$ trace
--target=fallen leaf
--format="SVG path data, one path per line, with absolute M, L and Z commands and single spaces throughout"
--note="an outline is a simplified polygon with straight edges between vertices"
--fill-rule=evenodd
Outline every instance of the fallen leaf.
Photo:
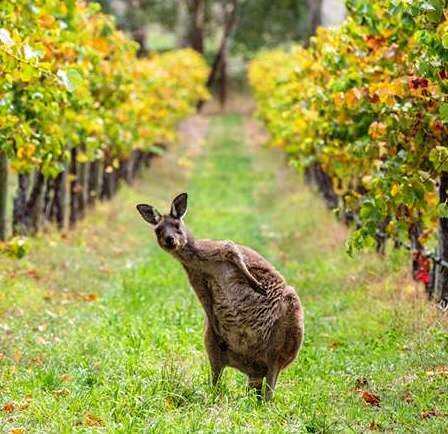
M 441 414 L 436 410 L 427 410 L 429 411 L 422 412 L 420 416 L 421 416 L 422 419 L 427 419 L 438 416 Z
M 27 270 L 26 275 L 31 278 L 35 280 L 39 280 L 41 277 L 37 270 L 33 269 L 29 269 L 31 270 Z
M 10 327 L 6 324 L 0 324 L 0 329 L 1 329 L 6 333 L 4 334 L 11 335 L 12 333 L 12 331 Z
M 404 395 L 404 401 L 408 403 L 412 403 L 413 402 L 413 398 L 412 394 L 408 391 L 406 391 Z
M 69 382 L 73 380 L 73 377 L 69 374 L 64 374 L 61 376 L 61 380 L 64 382 Z
M 37 326 L 36 329 L 36 330 L 40 332 L 44 332 L 47 328 L 47 325 L 45 324 L 41 324 Z
M 17 363 L 19 363 L 22 357 L 22 353 L 20 351 L 16 351 L 12 356 L 12 359 Z
M 104 265 L 103 265 L 99 267 L 99 271 L 103 273 L 109 274 L 111 273 L 111 269 L 108 267 Z
M 15 409 L 15 404 L 12 402 L 8 402 L 3 405 L 2 410 L 7 413 L 12 413 Z
M 371 421 L 369 425 L 369 430 L 374 431 L 380 431 L 382 429 L 380 425 L 375 421 Z
M 31 362 L 36 365 L 42 365 L 44 359 L 42 355 L 43 354 L 38 354 L 30 359 Z
M 65 388 L 61 388 L 54 391 L 54 394 L 59 397 L 63 397 L 69 395 L 70 393 L 69 389 Z
M 84 425 L 92 427 L 99 427 L 103 425 L 103 421 L 98 417 L 90 413 L 87 413 L 84 417 Z
M 9 434 L 23 434 L 25 433 L 25 429 L 23 428 L 12 428 L 9 432 Z
M 97 300 L 98 299 L 98 295 L 94 293 L 89 293 L 91 294 L 84 294 L 81 296 L 84 301 L 88 302 L 92 302 Z
M 38 336 L 37 338 L 36 336 L 35 342 L 40 345 L 48 345 L 49 343 L 49 341 L 45 340 L 42 336 Z
M 376 395 L 371 392 L 364 390 L 360 390 L 361 397 L 364 401 L 366 403 L 372 406 L 376 406 L 379 407 L 380 405 L 380 397 Z
M 429 371 L 426 372 L 426 375 L 429 376 L 444 375 L 448 375 L 448 366 L 437 366 L 439 367 L 435 367 L 433 370 Z
M 18 410 L 22 411 L 27 409 L 28 407 L 29 409 L 30 403 L 31 400 L 26 400 L 22 402 L 21 402 L 18 407 Z

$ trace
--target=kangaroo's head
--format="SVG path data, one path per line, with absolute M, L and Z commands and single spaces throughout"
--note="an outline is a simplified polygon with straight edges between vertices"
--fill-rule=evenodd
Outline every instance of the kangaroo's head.
M 182 193 L 174 198 L 172 202 L 170 213 L 165 215 L 160 214 L 154 207 L 146 204 L 141 204 L 137 205 L 137 208 L 144 220 L 154 226 L 155 233 L 159 244 L 162 248 L 168 251 L 175 251 L 183 248 L 188 243 L 188 232 L 182 220 L 187 210 L 187 193 Z

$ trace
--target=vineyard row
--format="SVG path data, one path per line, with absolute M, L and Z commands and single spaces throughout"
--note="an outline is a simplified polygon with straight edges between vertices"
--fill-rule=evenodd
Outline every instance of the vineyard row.
M 391 238 L 396 246 L 409 246 L 413 252 L 413 276 L 426 284 L 429 295 L 444 306 L 448 304 L 448 242 L 448 3 L 444 0 L 347 0 L 348 17 L 338 29 L 319 29 L 308 48 L 297 46 L 290 49 L 264 52 L 252 61 L 249 70 L 249 79 L 257 102 L 258 112 L 271 134 L 273 145 L 285 149 L 294 165 L 303 170 L 306 179 L 318 186 L 330 208 L 337 209 L 341 218 L 356 228 L 346 242 L 349 253 L 374 245 L 384 253 L 387 240 Z M 424 245 L 436 250 L 429 254 Z
M 68 222 L 72 226 L 98 198 L 109 199 L 116 190 L 120 180 L 131 182 L 141 167 L 146 166 L 152 156 L 162 153 L 165 146 L 175 139 L 177 122 L 195 111 L 198 103 L 208 97 L 206 86 L 208 67 L 202 57 L 191 48 L 143 57 L 137 57 L 138 45 L 116 28 L 114 18 L 102 13 L 98 4 L 81 1 L 41 0 L 13 0 L 0 7 L 0 238 L 7 238 L 8 206 L 8 175 L 17 176 L 17 190 L 14 195 L 12 218 L 13 233 L 21 235 L 38 231 L 43 221 L 55 221 L 60 228 Z

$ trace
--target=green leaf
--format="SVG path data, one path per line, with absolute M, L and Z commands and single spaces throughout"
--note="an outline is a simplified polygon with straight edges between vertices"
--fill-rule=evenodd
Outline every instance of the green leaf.
M 437 215 L 440 217 L 444 218 L 448 218 L 448 203 L 444 202 L 446 203 L 442 203 L 438 204 L 437 209 Z
M 436 146 L 430 153 L 429 158 L 430 160 L 433 164 L 434 168 L 437 172 L 448 171 L 448 148 L 441 146 Z
M 166 151 L 165 150 L 164 148 L 154 145 L 153 145 L 149 147 L 149 151 L 159 156 L 164 155 Z
M 24 82 L 30 82 L 34 77 L 39 75 L 39 72 L 33 67 L 27 64 L 23 65 L 21 70 L 20 73 L 20 79 Z
M 75 69 L 68 69 L 67 72 L 68 79 L 69 79 L 74 89 L 78 88 L 82 83 L 83 82 L 83 78 L 81 74 Z
M 439 113 L 440 117 L 444 122 L 448 122 L 448 103 L 442 103 L 439 108 Z
M 72 69 L 65 70 L 58 70 L 57 75 L 59 81 L 69 92 L 73 92 L 81 84 L 83 80 L 81 75 L 76 69 Z

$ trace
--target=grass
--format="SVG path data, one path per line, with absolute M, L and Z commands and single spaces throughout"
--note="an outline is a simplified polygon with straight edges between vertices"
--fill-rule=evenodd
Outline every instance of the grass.
M 423 299 L 421 288 L 415 288 L 406 276 L 406 257 L 396 252 L 384 260 L 371 254 L 351 259 L 344 252 L 345 231 L 310 190 L 285 166 L 281 154 L 261 148 L 251 140 L 253 123 L 240 115 L 230 114 L 211 117 L 207 139 L 198 157 L 198 147 L 180 146 L 157 163 L 134 189 L 123 189 L 112 203 L 102 206 L 69 235 L 47 234 L 33 241 L 31 254 L 19 262 L 2 258 L 0 266 L 0 408 L 0 432 L 22 427 L 26 432 L 182 432 L 319 432 L 446 432 L 448 425 L 448 338 L 446 318 Z M 220 389 L 210 388 L 208 364 L 202 342 L 203 314 L 180 265 L 157 247 L 150 230 L 135 213 L 133 204 L 146 200 L 166 210 L 168 199 L 186 188 L 190 194 L 190 209 L 186 222 L 198 237 L 232 239 L 252 246 L 268 257 L 297 289 L 305 308 L 306 340 L 297 362 L 281 374 L 274 402 L 264 405 L 245 392 L 246 377 L 232 369 L 226 370 Z M 368 392 L 378 397 L 380 406 L 369 405 L 361 398 Z

